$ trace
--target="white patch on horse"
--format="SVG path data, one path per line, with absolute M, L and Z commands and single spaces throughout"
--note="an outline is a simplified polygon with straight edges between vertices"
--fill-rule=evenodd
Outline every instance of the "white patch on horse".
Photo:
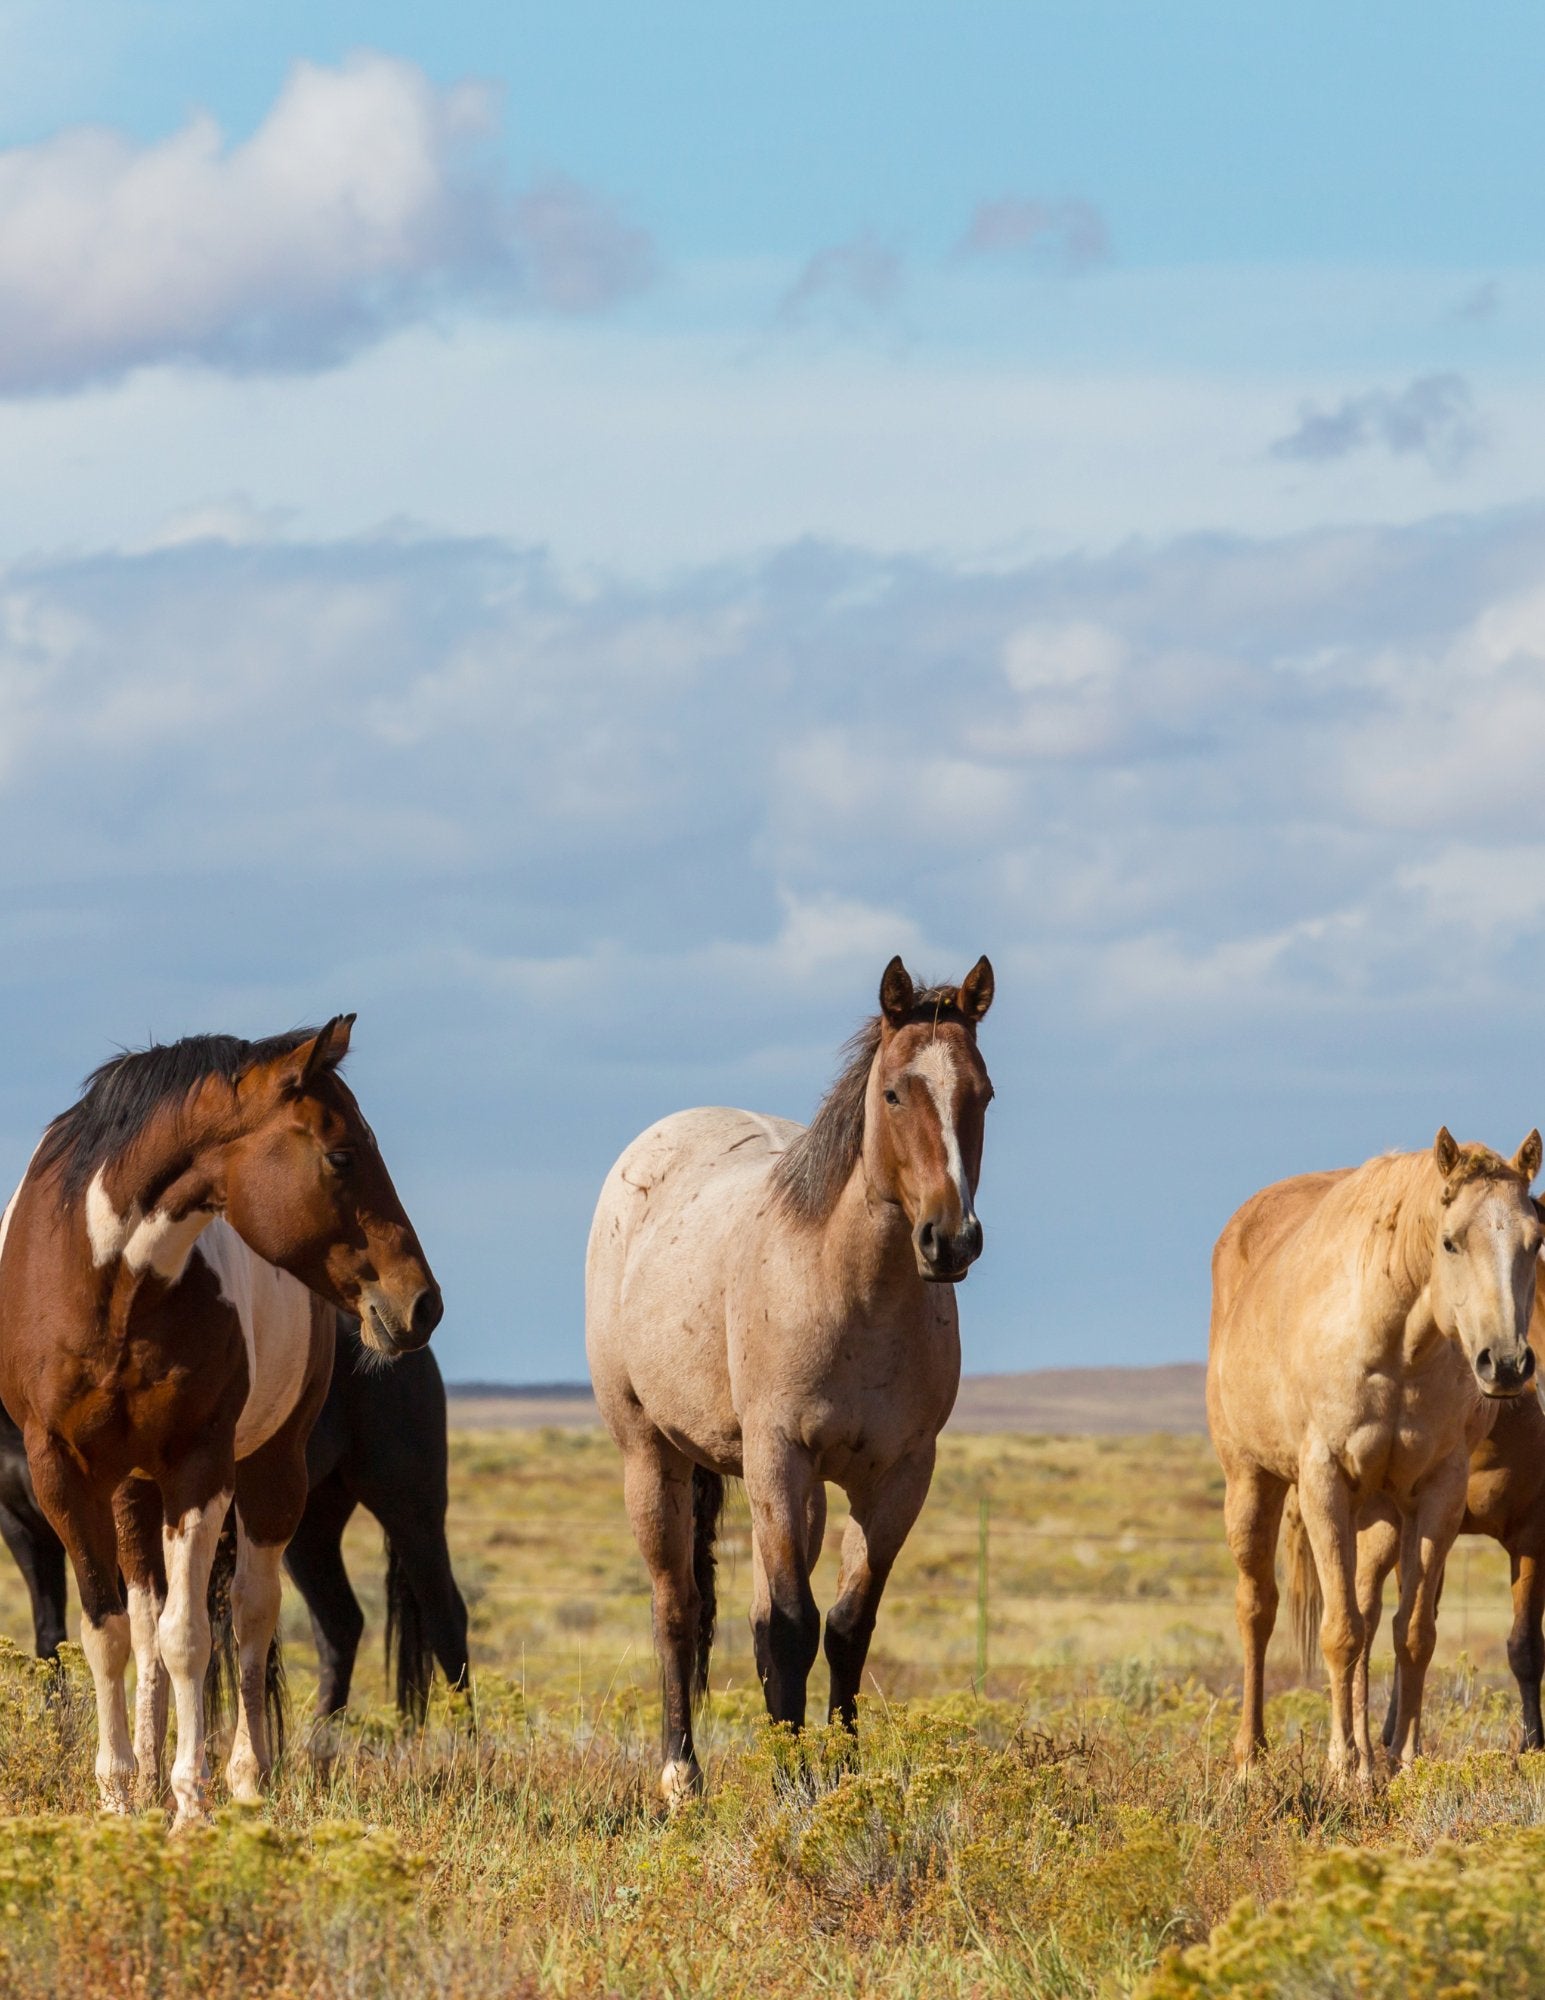
M 163 1210 L 157 1210 L 135 1224 L 123 1249 L 124 1260 L 131 1272 L 140 1274 L 148 1270 L 168 1284 L 175 1284 L 182 1276 L 195 1243 L 214 1218 L 214 1210 L 194 1209 L 179 1217 L 173 1217 Z
M 910 1073 L 919 1077 L 929 1089 L 937 1112 L 946 1156 L 946 1172 L 956 1188 L 963 1226 L 974 1218 L 973 1197 L 965 1172 L 955 1120 L 956 1076 L 954 1053 L 949 1042 L 936 1038 L 926 1043 L 908 1066 Z
M 0 1217 L 0 1258 L 3 1258 L 4 1247 L 15 1205 L 42 1144 L 41 1138 L 35 1148 L 27 1169 Z
M 104 1170 L 99 1168 L 88 1185 L 85 1196 L 85 1218 L 93 1263 L 96 1268 L 102 1268 L 121 1256 L 133 1231 L 143 1219 L 142 1211 L 133 1203 L 127 1216 L 119 1214 L 105 1188 Z
M 237 1427 L 235 1446 L 237 1459 L 246 1458 L 274 1435 L 295 1407 L 310 1361 L 313 1294 L 299 1281 L 255 1254 L 222 1217 L 215 1217 L 197 1240 L 196 1253 L 217 1278 L 223 1300 L 236 1312 L 247 1351 L 249 1390 Z

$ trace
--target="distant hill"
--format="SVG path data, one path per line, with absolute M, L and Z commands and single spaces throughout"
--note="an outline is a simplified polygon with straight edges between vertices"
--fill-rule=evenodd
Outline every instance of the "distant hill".
M 1011 1431 L 1049 1435 L 1127 1434 L 1161 1432 L 1192 1434 L 1205 1431 L 1204 1363 L 1194 1362 L 1139 1368 L 1063 1369 L 965 1377 L 949 1429 L 975 1433 Z M 449 1385 L 450 1422 L 461 1429 L 582 1428 L 600 1421 L 586 1383 L 560 1383 L 525 1386 L 471 1383 Z

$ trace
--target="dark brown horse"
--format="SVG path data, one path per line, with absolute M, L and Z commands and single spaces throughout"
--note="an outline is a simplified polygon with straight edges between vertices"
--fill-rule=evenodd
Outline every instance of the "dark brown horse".
M 262 1041 L 203 1036 L 117 1058 L 94 1073 L 78 1103 L 49 1126 L 0 1225 L 0 1398 L 23 1431 L 36 1498 L 70 1554 L 82 1604 L 82 1642 L 97 1690 L 99 1791 L 108 1809 L 127 1810 L 135 1787 L 158 1799 L 169 1677 L 179 1738 L 171 1782 L 179 1826 L 205 1812 L 204 1677 L 211 1645 L 205 1593 L 216 1542 L 234 1495 L 240 1536 L 232 1604 L 239 1652 L 238 1720 L 226 1776 L 235 1797 L 258 1796 L 270 1763 L 263 1699 L 267 1653 L 279 1612 L 281 1559 L 307 1500 L 306 1441 L 326 1393 L 333 1357 L 334 1307 L 360 1314 L 368 1343 L 387 1355 L 424 1345 L 441 1315 L 441 1296 L 367 1124 L 338 1072 L 354 1017 Z M 137 1662 L 136 1730 L 131 1746 L 123 1681 L 131 1645 Z

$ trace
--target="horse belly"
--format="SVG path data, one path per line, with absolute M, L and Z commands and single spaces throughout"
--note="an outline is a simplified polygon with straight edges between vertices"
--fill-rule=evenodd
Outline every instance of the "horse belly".
M 306 1381 L 313 1337 L 314 1305 L 312 1294 L 299 1281 L 255 1255 L 224 1221 L 217 1219 L 201 1234 L 195 1251 L 214 1272 L 226 1301 L 236 1312 L 247 1354 L 249 1389 L 236 1429 L 235 1457 L 248 1458 L 274 1435 L 293 1411 Z

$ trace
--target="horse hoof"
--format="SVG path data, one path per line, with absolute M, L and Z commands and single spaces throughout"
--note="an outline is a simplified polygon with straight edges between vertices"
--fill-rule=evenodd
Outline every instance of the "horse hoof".
M 703 1791 L 703 1779 L 701 1770 L 695 1758 L 688 1760 L 673 1760 L 663 1767 L 659 1785 L 660 1794 L 669 1811 L 674 1813 Z

